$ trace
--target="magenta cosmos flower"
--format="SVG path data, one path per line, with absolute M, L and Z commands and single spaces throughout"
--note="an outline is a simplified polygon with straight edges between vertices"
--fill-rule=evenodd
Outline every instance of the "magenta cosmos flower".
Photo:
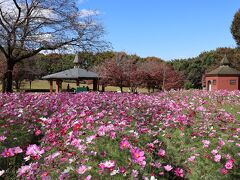
M 179 177 L 184 177 L 184 173 L 183 169 L 179 168 L 176 168 L 175 171 L 175 175 Z
M 220 173 L 224 175 L 228 173 L 228 170 L 224 168 L 222 168 L 221 170 L 220 168 Z
M 134 161 L 135 162 L 141 165 L 146 164 L 144 163 L 145 161 L 144 151 L 139 150 L 141 149 L 135 148 L 137 149 L 131 149 L 131 154 Z
M 166 150 L 160 149 L 159 149 L 158 154 L 159 155 L 157 156 L 164 157 L 166 152 L 164 151 Z
M 35 135 L 38 136 L 41 134 L 41 129 L 40 131 L 39 129 L 35 131 Z
M 7 148 L 9 149 L 5 149 L 2 153 L 1 155 L 4 157 L 13 157 L 14 155 L 14 149 L 12 148 Z
M 130 143 L 126 140 L 122 140 L 120 143 L 120 149 L 126 149 L 130 147 Z

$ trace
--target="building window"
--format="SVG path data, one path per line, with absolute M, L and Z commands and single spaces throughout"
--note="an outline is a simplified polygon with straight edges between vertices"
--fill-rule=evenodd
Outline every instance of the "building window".
M 213 80 L 213 85 L 216 85 L 216 80 Z
M 236 85 L 236 80 L 230 80 L 230 85 Z

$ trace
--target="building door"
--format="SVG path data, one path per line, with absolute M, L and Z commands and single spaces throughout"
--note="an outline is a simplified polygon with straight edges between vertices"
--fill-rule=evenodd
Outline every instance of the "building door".
M 240 90 L 240 78 L 239 76 L 238 85 L 238 90 Z
M 210 80 L 208 82 L 207 89 L 210 91 L 212 91 L 212 84 Z

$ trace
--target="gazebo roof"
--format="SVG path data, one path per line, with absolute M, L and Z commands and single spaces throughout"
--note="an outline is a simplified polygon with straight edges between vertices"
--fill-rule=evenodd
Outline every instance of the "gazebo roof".
M 227 75 L 240 76 L 240 71 L 236 70 L 237 69 L 232 68 L 229 66 L 230 64 L 228 60 L 226 55 L 225 55 L 221 62 L 220 66 L 214 70 L 208 73 L 206 73 L 206 76 L 221 75 Z
M 94 72 L 89 71 L 79 68 L 75 67 L 77 68 L 74 68 L 67 70 L 56 73 L 42 77 L 42 79 L 72 79 L 72 80 L 77 79 L 98 79 L 99 75 Z

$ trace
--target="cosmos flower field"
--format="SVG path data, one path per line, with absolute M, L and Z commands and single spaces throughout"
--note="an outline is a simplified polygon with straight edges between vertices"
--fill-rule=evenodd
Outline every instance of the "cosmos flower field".
M 120 179 L 227 179 L 240 179 L 240 91 L 233 92 L 221 91 L 211 92 L 194 90 L 192 91 L 175 91 L 152 94 L 104 93 L 97 93 L 91 92 L 75 94 L 62 93 L 58 94 L 0 94 L 0 176 L 7 179 Z

